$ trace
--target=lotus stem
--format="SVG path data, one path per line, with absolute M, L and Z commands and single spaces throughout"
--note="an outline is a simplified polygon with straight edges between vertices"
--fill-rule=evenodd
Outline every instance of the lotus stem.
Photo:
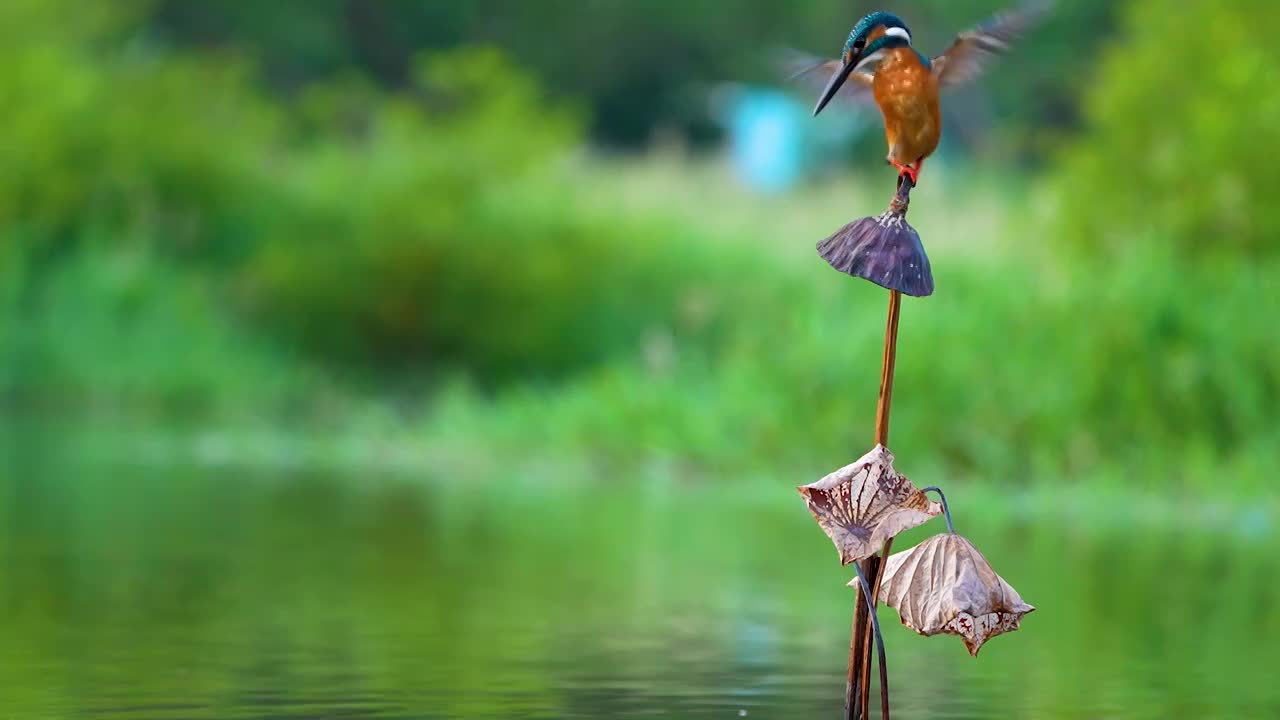
M 853 622 L 850 642 L 845 703 L 845 720 L 864 720 L 862 697 L 864 685 L 863 661 L 869 662 L 869 649 L 866 645 L 868 630 L 868 605 L 865 600 L 859 599 L 854 602 Z M 875 561 L 875 557 L 862 561 L 870 568 Z M 857 591 L 858 595 L 866 597 L 860 586 Z
M 881 573 L 892 543 L 891 538 L 886 544 L 879 559 L 871 558 L 862 561 L 858 574 L 866 590 L 869 619 L 860 618 L 856 612 L 850 651 L 849 678 L 846 699 L 846 719 L 851 720 L 866 720 L 868 716 L 871 642 L 870 633 L 871 621 L 878 623 L 875 616 Z M 875 444 L 888 448 L 889 426 L 902 293 L 892 289 L 889 294 L 881 379 L 877 403 L 875 426 Z M 895 201 L 903 213 L 912 185 L 900 178 L 898 192 L 895 196 Z M 882 703 L 887 710 L 887 694 L 882 696 Z
M 855 562 L 853 566 L 867 605 L 869 618 L 875 638 L 879 667 L 882 719 L 890 720 L 889 695 L 886 656 L 885 648 L 874 600 L 867 581 Z M 865 697 L 866 691 L 864 687 L 863 692 Z
M 846 693 L 846 720 L 867 720 L 870 694 L 866 691 L 870 675 L 870 629 L 874 626 L 880 659 L 882 678 L 882 713 L 888 718 L 887 672 L 885 668 L 883 643 L 875 611 L 883 566 L 892 546 L 892 538 L 886 542 L 879 558 L 867 558 L 855 568 L 861 584 L 869 618 L 861 618 L 862 604 L 855 605 L 854 623 L 851 640 Z M 875 425 L 875 443 L 888 448 L 890 415 L 902 294 L 899 290 L 890 290 L 885 335 L 881 382 L 877 402 Z M 905 217 L 914 185 L 905 175 L 900 174 L 894 196 L 889 207 L 890 213 Z
M 862 695 L 860 699 L 858 717 L 862 720 L 869 718 L 869 693 L 865 691 L 870 682 L 871 651 L 872 645 L 870 623 L 864 620 L 863 635 L 863 643 L 861 647 L 861 673 L 859 677 L 859 686 L 862 691 Z M 878 597 L 880 589 L 880 581 L 884 568 L 885 560 L 890 554 L 894 538 L 888 538 L 879 556 L 875 558 L 871 572 L 867 574 L 872 587 L 871 598 L 872 607 L 878 606 Z
M 902 294 L 896 290 L 891 290 L 889 296 L 888 318 L 886 324 L 884 352 L 882 360 L 882 373 L 880 390 L 878 396 L 875 429 L 875 440 L 876 444 L 888 447 L 889 424 L 896 357 L 896 350 Z
M 931 486 L 922 489 L 922 492 L 934 492 L 939 496 L 949 533 L 955 534 L 954 526 L 946 497 L 942 490 L 936 486 Z

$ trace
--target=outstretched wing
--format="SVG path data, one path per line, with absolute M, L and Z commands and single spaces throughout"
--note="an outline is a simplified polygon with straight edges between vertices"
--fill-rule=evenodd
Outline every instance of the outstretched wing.
M 981 26 L 960 34 L 949 48 L 941 55 L 933 59 L 934 71 L 942 87 L 954 87 L 969 82 L 981 74 L 992 59 L 1009 51 L 1015 41 L 1039 24 L 1049 13 L 1053 6 L 1052 0 L 1032 0 L 1017 8 L 997 14 Z
M 842 67 L 840 60 L 827 60 L 796 50 L 786 50 L 779 54 L 778 64 L 785 78 L 790 82 L 811 91 L 815 96 L 823 92 L 832 75 Z M 853 72 L 837 94 L 834 100 L 842 102 L 872 101 L 873 97 L 872 90 L 873 76 L 869 74 Z

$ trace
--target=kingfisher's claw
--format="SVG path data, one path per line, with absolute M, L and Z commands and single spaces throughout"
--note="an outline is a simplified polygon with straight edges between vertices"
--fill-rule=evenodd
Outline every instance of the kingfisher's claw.
M 920 169 L 919 165 L 915 166 L 901 164 L 891 160 L 891 164 L 899 171 L 900 176 L 904 176 L 910 179 L 913 186 L 918 185 L 918 177 Z

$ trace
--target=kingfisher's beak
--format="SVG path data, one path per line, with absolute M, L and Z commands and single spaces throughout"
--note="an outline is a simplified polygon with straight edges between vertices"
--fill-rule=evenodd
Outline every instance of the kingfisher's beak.
M 859 57 L 855 55 L 850 57 L 848 61 L 832 75 L 814 110 L 814 116 L 818 115 L 834 97 L 846 81 L 851 73 L 858 63 Z

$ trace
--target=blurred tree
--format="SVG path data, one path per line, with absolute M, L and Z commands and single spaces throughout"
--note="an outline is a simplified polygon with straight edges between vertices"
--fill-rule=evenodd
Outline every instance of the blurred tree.
M 116 321 L 135 303 L 167 308 L 177 287 L 206 289 L 222 308 L 277 342 L 343 368 L 376 369 L 383 379 L 460 369 L 486 381 L 523 374 L 553 376 L 638 348 L 645 333 L 708 328 L 706 317 L 685 325 L 679 317 L 696 283 L 713 281 L 682 228 L 585 207 L 561 161 L 582 142 L 580 115 L 569 104 L 549 102 L 531 75 L 492 49 L 439 52 L 411 64 L 406 91 L 389 92 L 360 76 L 307 83 L 286 103 L 263 92 L 252 64 L 225 50 L 179 52 L 155 43 L 140 23 L 148 4 L 123 2 L 76 14 L 77 0 L 18 0 L 0 4 L 0 102 L 9 112 L 0 166 L 0 311 L 50 319 L 47 328 L 25 333 L 32 352 L 17 351 L 19 323 L 0 323 L 0 366 L 48 367 L 47 357 L 86 356 L 65 338 L 120 337 Z M 86 317 L 81 307 L 125 309 L 103 320 L 101 333 L 66 333 L 65 317 Z
M 1280 46 L 1259 37 L 1259 28 L 1272 27 L 1280 20 L 1280 6 L 1266 0 L 1244 0 L 1231 4 L 1194 0 L 1174 5 L 1158 0 L 1137 0 L 1124 18 L 1125 40 L 1106 54 L 1086 104 L 1089 131 L 1066 147 L 1060 177 L 1063 206 L 1060 216 L 1070 237 L 1081 246 L 1096 249 L 1148 240 L 1176 247 L 1179 252 L 1197 254 L 1217 251 L 1258 255 L 1280 249 L 1280 213 L 1272 210 L 1271 191 L 1280 184 L 1280 169 L 1259 155 L 1280 144 Z
M 1074 129 L 1080 124 L 1079 97 L 1094 77 L 1094 59 L 1115 36 L 1115 16 L 1123 4 L 1112 0 L 1060 0 L 1048 20 L 1015 48 L 1015 53 L 994 63 L 984 80 L 952 95 L 947 102 L 948 143 L 958 142 L 985 159 L 1000 163 L 1045 158 L 1064 129 Z M 986 20 L 993 12 L 1015 4 L 1015 0 L 957 0 L 950 2 L 920 2 L 920 31 L 913 26 L 919 48 L 934 55 L 950 45 L 955 34 Z
M 717 131 L 707 111 L 708 88 L 723 82 L 772 77 L 765 63 L 770 49 L 789 44 L 833 56 L 857 17 L 884 4 L 875 0 L 797 0 L 783 4 L 772 0 L 657 0 L 537 0 L 278 0 L 268 3 L 247 3 L 236 0 L 159 0 L 152 17 L 152 27 L 176 44 L 228 44 L 246 49 L 262 60 L 271 81 L 285 90 L 351 70 L 366 73 L 382 84 L 397 86 L 409 82 L 412 59 L 420 50 L 479 44 L 500 46 L 558 95 L 584 99 L 593 112 L 592 136 L 608 144 L 636 147 L 646 144 L 656 130 L 676 129 L 695 141 L 710 139 Z M 992 84 L 956 105 L 955 139 L 976 141 L 986 127 L 1012 128 L 1012 133 L 987 133 L 986 151 L 1007 155 L 1042 150 L 1040 129 L 1067 126 L 1076 120 L 1074 97 L 1088 69 L 1085 62 L 1110 35 L 1113 1 L 1079 0 L 1062 4 L 1058 17 L 1036 37 L 1034 44 L 1000 67 Z M 893 8 L 910 21 L 923 49 L 940 52 L 957 32 L 983 20 L 1013 0 L 902 0 Z
M 638 349 L 645 334 L 660 329 L 668 333 L 701 332 L 711 323 L 704 316 L 685 323 L 680 313 L 700 283 L 714 282 L 718 272 L 680 228 L 583 205 L 572 174 L 558 163 L 580 141 L 580 124 L 571 109 L 547 101 L 535 81 L 495 50 L 469 49 L 435 54 L 414 65 L 412 92 L 387 94 L 363 84 L 324 85 L 308 90 L 301 102 L 313 140 L 290 156 L 288 171 L 280 174 L 280 208 L 263 208 L 253 228 L 259 249 L 238 275 L 246 308 L 273 336 L 348 370 L 376 369 L 380 380 L 433 377 L 437 370 L 463 370 L 481 382 L 561 375 Z M 361 127 L 352 134 L 353 117 Z
M 91 234 L 123 238 L 145 236 L 163 243 L 165 251 L 206 254 L 231 252 L 242 237 L 232 208 L 262 190 L 253 183 L 262 165 L 261 148 L 273 142 L 279 118 L 249 87 L 249 68 L 242 62 L 165 56 L 148 51 L 135 32 L 147 6 L 139 1 L 82 6 L 70 0 L 17 0 L 0 4 L 0 106 L 14 110 L 5 117 L 5 142 L 0 144 L 0 227 L 30 239 L 29 246 L 51 254 Z

